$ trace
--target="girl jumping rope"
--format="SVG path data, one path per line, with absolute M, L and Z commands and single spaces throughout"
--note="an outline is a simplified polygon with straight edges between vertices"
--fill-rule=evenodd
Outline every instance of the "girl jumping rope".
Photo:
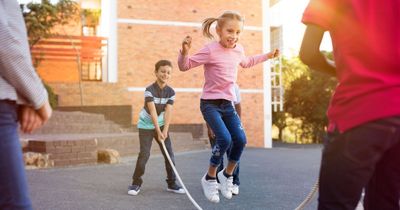
M 192 37 L 186 36 L 182 43 L 182 48 L 178 58 L 178 63 L 180 71 L 185 71 L 203 64 L 205 81 L 200 103 L 200 108 L 205 121 L 208 123 L 215 135 L 216 139 L 216 143 L 213 148 L 208 170 L 202 178 L 201 183 L 206 198 L 212 202 L 218 203 L 220 199 L 218 191 L 218 187 L 216 179 L 217 175 L 220 182 L 220 190 L 223 196 L 228 199 L 232 198 L 233 179 L 232 174 L 241 155 L 246 143 L 246 137 L 240 120 L 233 106 L 232 101 L 236 101 L 233 87 L 236 82 L 238 65 L 244 68 L 249 68 L 257 64 L 280 55 L 278 50 L 265 54 L 246 57 L 243 48 L 238 42 L 243 29 L 244 19 L 238 12 L 231 11 L 227 11 L 217 18 L 208 18 L 203 21 L 202 27 L 204 36 L 213 39 L 210 28 L 213 23 L 217 21 L 216 32 L 219 37 L 219 41 L 214 41 L 205 45 L 200 51 L 191 56 L 188 55 L 191 45 Z M 217 169 L 226 150 L 230 147 L 232 142 L 232 147 L 228 159 L 228 163 L 226 168 L 217 174 Z

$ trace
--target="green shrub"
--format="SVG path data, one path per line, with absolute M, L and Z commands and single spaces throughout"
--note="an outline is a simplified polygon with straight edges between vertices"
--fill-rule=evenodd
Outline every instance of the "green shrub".
M 56 95 L 51 87 L 45 83 L 44 84 L 44 85 L 48 93 L 49 102 L 52 108 L 55 109 L 58 105 L 58 95 Z

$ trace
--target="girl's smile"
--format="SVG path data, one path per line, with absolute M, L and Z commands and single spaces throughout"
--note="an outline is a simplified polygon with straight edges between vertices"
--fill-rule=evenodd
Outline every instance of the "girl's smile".
M 242 30 L 243 26 L 243 22 L 234 19 L 232 20 L 225 20 L 223 25 L 224 26 L 220 27 L 217 26 L 216 31 L 220 38 L 220 41 L 221 45 L 227 48 L 234 48 L 239 40 Z

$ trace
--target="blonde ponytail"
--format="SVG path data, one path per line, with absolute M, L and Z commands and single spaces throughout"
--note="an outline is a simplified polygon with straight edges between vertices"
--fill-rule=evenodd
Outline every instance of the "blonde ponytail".
M 213 23 L 216 22 L 218 27 L 222 27 L 224 23 L 227 19 L 234 20 L 232 19 L 237 20 L 243 22 L 244 22 L 244 18 L 239 12 L 235 11 L 225 11 L 220 17 L 216 18 L 207 18 L 203 21 L 202 26 L 203 35 L 208 38 L 211 39 L 215 38 L 214 37 L 210 31 L 210 28 Z
M 218 21 L 218 18 L 207 18 L 203 21 L 202 25 L 202 29 L 203 33 L 204 36 L 210 39 L 212 39 L 215 37 L 211 34 L 210 29 L 210 28 L 213 23 L 213 22 Z

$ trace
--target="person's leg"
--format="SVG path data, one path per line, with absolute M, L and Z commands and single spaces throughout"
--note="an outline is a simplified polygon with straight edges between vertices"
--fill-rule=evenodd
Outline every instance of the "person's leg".
M 240 184 L 239 174 L 240 170 L 240 161 L 236 163 L 236 167 L 233 172 L 232 177 L 233 175 L 233 184 L 239 186 Z M 227 155 L 228 160 L 231 152 L 231 148 L 229 148 L 226 153 Z M 220 169 L 219 171 L 221 171 Z
M 161 142 L 157 141 L 157 142 L 159 145 L 162 152 L 164 158 L 167 177 L 166 181 L 168 185 L 167 190 L 168 191 L 180 194 L 184 194 L 186 192 L 185 191 L 181 186 L 176 183 L 176 174 L 175 174 L 171 165 L 168 160 L 167 156 L 162 146 Z M 169 135 L 168 133 L 168 137 L 165 139 L 164 143 L 167 151 L 175 167 L 174 152 L 173 154 L 172 143 Z
M 209 125 L 213 131 L 215 135 L 216 143 L 212 150 L 212 155 L 210 159 L 210 166 L 208 171 L 208 175 L 212 177 L 216 177 L 217 167 L 221 164 L 221 160 L 223 156 L 229 147 L 231 143 L 231 136 L 222 118 L 220 106 L 215 104 L 205 102 L 201 101 L 201 109 L 204 119 Z
M 209 140 L 212 151 L 216 143 L 216 141 L 215 137 L 209 137 Z M 221 162 L 217 169 L 217 172 L 215 173 L 217 173 L 223 170 L 224 166 L 224 164 L 223 155 L 221 158 Z M 219 182 L 218 177 L 216 177 L 218 184 Z M 208 129 L 210 129 L 209 127 Z
M 233 183 L 232 190 L 232 195 L 238 195 L 239 193 L 239 184 L 240 186 L 239 173 L 240 161 L 236 163 L 236 167 L 233 172 L 232 176 L 233 178 L 233 180 L 232 185 Z M 231 152 L 231 148 L 227 150 L 227 157 L 229 160 L 229 158 Z
M 232 174 L 236 167 L 236 165 L 239 160 L 243 150 L 246 143 L 246 138 L 239 118 L 236 112 L 233 107 L 232 103 L 228 102 L 222 104 L 221 108 L 222 110 L 222 119 L 228 130 L 232 139 L 232 141 L 228 149 L 229 153 L 227 166 L 224 171 L 219 172 L 217 176 L 221 184 L 220 187 L 221 193 L 228 199 L 232 197 L 234 187 L 233 182 L 233 178 Z
M 150 156 L 150 152 L 152 144 L 152 141 L 154 137 L 154 130 L 150 130 L 140 129 L 139 130 L 140 150 L 136 164 L 134 172 L 132 178 L 132 185 L 136 185 L 141 186 L 143 182 L 142 178 L 141 178 L 145 171 L 145 166 Z
M 337 133 L 331 133 L 323 151 L 320 172 L 319 200 L 318 209 L 322 210 L 339 209 L 355 209 L 361 197 L 362 189 L 366 186 L 376 169 L 376 165 L 380 160 L 385 152 L 396 138 L 399 134 L 399 129 L 394 126 L 383 125 L 382 120 L 364 124 L 345 132 L 341 134 Z
M 239 117 L 234 109 L 232 104 L 230 103 L 226 103 L 228 104 L 224 104 L 223 110 L 223 120 L 226 126 L 229 131 L 232 138 L 232 144 L 230 149 L 229 152 L 228 165 L 227 163 L 226 173 L 230 175 L 233 175 L 233 173 L 236 168 L 236 164 L 240 159 L 242 153 L 247 142 L 246 139 L 245 133 L 243 128 Z
M 219 102 L 214 103 L 207 101 L 202 100 L 200 106 L 203 116 L 203 117 L 213 131 L 215 135 L 216 139 L 216 143 L 212 150 L 212 155 L 210 159 L 209 167 L 207 173 L 202 177 L 201 182 L 204 194 L 205 194 L 206 198 L 212 202 L 218 203 L 220 199 L 218 193 L 218 184 L 216 180 L 217 174 L 217 168 L 221 163 L 221 159 L 231 143 L 231 136 L 222 119 L 221 110 Z M 228 191 L 224 190 L 225 191 L 221 190 L 222 194 L 228 199 L 232 197 L 231 192 L 229 197 Z
M 365 189 L 365 194 L 363 204 L 365 210 L 383 209 L 392 210 L 399 210 L 400 208 L 399 204 L 400 192 L 400 142 L 400 137 L 398 134 L 397 138 L 397 142 L 394 142 L 393 146 L 387 151 L 385 153 L 377 165 L 375 171 L 366 188 Z M 400 123 L 400 118 L 398 118 L 397 125 L 399 131 Z
M 32 209 L 24 167 L 21 147 L 18 134 L 17 113 L 17 106 L 13 103 L 0 100 L 0 209 L 25 209 Z
M 165 167 L 167 175 L 166 183 L 169 185 L 175 184 L 176 180 L 176 176 L 168 160 L 165 152 L 163 148 L 161 143 L 158 141 L 156 141 L 159 146 L 161 151 L 164 158 L 165 163 Z M 165 139 L 164 143 L 168 153 L 174 165 L 175 165 L 174 156 L 174 154 L 172 148 L 172 144 L 170 138 L 170 136 L 169 136 Z

